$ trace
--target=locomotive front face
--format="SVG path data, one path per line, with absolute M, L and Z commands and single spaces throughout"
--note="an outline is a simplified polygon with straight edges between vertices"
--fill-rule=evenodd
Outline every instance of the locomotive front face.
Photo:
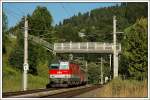
M 71 86 L 84 85 L 82 84 L 86 83 L 85 77 L 85 73 L 80 70 L 80 66 L 77 64 L 66 62 L 62 62 L 55 64 L 51 64 L 51 66 L 49 68 L 49 76 L 50 82 L 48 86 L 47 84 L 47 88 L 50 84 L 51 87 L 63 86 L 65 85 L 66 87 Z
M 71 73 L 69 69 L 69 63 L 67 62 L 62 62 L 59 64 L 53 64 L 50 66 L 49 75 L 49 76 L 51 83 L 56 83 L 60 84 L 63 83 L 67 83 L 69 78 L 71 78 Z

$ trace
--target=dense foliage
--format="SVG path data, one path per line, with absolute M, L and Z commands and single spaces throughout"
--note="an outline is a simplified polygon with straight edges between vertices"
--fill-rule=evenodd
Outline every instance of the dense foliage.
M 46 7 L 42 7 L 38 6 L 35 10 L 31 16 L 29 14 L 28 17 L 27 17 L 30 29 L 29 30 L 29 34 L 37 36 L 44 35 L 48 33 L 51 29 L 52 27 L 51 28 L 52 19 L 51 15 L 48 11 Z M 29 72 L 36 75 L 37 73 L 38 75 L 37 68 L 38 64 L 46 61 L 52 58 L 50 53 L 49 55 L 48 52 L 43 48 L 39 45 L 35 44 L 33 41 L 29 41 L 29 49 L 28 47 L 29 55 L 28 59 L 29 61 L 29 65 L 30 69 Z M 20 69 L 22 69 L 23 64 L 24 44 L 23 46 L 24 41 L 24 37 L 23 32 L 25 30 L 20 30 L 22 26 L 23 28 L 24 26 L 24 19 L 23 17 L 19 24 L 15 27 L 14 27 L 17 37 L 17 41 L 18 45 L 17 45 L 15 50 L 14 51 L 10 56 L 9 60 L 10 64 Z M 50 39 L 49 36 L 47 35 L 47 38 Z M 46 31 L 46 30 L 50 30 L 48 31 Z
M 2 15 L 2 21 L 3 19 L 2 24 L 2 37 L 3 41 L 2 39 L 3 43 L 2 48 L 3 53 L 7 52 L 6 51 L 5 44 L 7 41 L 8 40 L 7 35 L 8 26 L 7 17 L 4 12 L 3 10 Z
M 123 44 L 123 54 L 122 52 L 123 57 L 122 61 L 126 61 L 126 63 L 123 63 L 125 67 L 126 65 L 128 69 L 127 70 L 129 71 L 130 75 L 136 77 L 138 79 L 140 79 L 147 78 L 148 66 L 147 68 L 148 64 L 148 31 L 147 26 L 148 28 L 147 19 L 142 18 L 139 20 L 137 20 L 135 24 L 129 27 L 125 30 L 125 37 L 122 44 Z
M 113 29 L 112 28 L 112 19 L 115 14 L 117 17 L 118 22 L 117 23 L 117 31 L 122 31 L 130 25 L 134 24 L 136 20 L 137 19 L 143 16 L 144 17 L 148 16 L 147 15 L 148 8 L 146 7 L 148 6 L 147 3 L 121 3 L 120 7 L 119 5 L 118 5 L 110 7 L 99 8 L 95 9 L 83 14 L 79 12 L 78 15 L 75 15 L 72 17 L 63 21 L 63 24 L 60 24 L 58 27 L 57 34 L 58 32 L 60 37 L 61 35 L 61 40 L 63 37 L 65 42 L 66 41 L 74 40 L 74 36 L 75 35 L 71 36 L 75 31 L 76 37 L 77 38 L 79 38 L 78 32 L 86 33 L 84 34 L 86 35 L 82 41 L 90 41 L 108 42 L 112 42 L 112 33 L 111 35 Z M 122 36 L 118 35 L 118 41 L 120 41 Z M 70 29 L 71 26 L 72 27 L 70 31 L 69 32 L 64 29 Z M 80 39 L 77 39 L 77 41 L 81 41 Z M 66 40 L 66 37 L 69 37 L 69 39 L 67 38 Z M 64 30 L 66 31 L 63 31 Z
M 51 27 L 52 21 L 52 17 L 50 13 L 47 9 L 48 8 L 44 7 L 37 6 L 37 7 L 34 11 L 31 16 L 29 15 L 28 14 L 29 26 L 30 28 L 29 33 L 32 35 L 41 37 L 46 36 L 46 40 L 50 42 L 51 40 L 51 36 L 50 34 L 52 30 L 52 25 Z

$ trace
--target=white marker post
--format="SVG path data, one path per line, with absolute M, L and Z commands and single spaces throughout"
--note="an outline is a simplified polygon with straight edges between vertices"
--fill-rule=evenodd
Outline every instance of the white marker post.
M 101 56 L 101 84 L 103 84 L 103 60 Z
M 110 81 L 111 79 L 111 53 L 109 57 L 110 57 Z
M 23 68 L 24 72 L 23 73 L 23 89 L 24 91 L 27 90 L 27 71 L 29 70 L 28 59 L 28 22 L 26 17 L 25 16 L 25 21 L 24 28 L 25 32 L 24 37 L 24 61 Z
M 86 71 L 86 75 L 87 85 L 88 83 L 88 65 L 87 61 L 85 61 Z

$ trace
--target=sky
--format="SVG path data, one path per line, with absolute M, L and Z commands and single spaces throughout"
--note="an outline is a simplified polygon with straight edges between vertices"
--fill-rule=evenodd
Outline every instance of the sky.
M 8 3 L 3 3 L 3 9 L 6 14 L 8 21 L 8 27 L 10 27 L 14 26 L 21 20 L 22 16 L 29 14 L 31 15 L 37 6 L 40 6 L 47 7 L 47 8 L 51 14 L 53 18 L 53 25 L 59 24 L 60 21 L 61 23 L 64 19 L 69 18 L 74 15 L 77 15 L 78 13 L 79 12 L 84 13 L 96 8 L 100 8 L 105 7 L 116 5 L 118 3 L 109 3 L 111 2 L 103 3 L 101 2 L 97 3 L 99 2 L 93 3 L 61 3 L 63 2 L 59 3 L 16 3 L 10 2 Z

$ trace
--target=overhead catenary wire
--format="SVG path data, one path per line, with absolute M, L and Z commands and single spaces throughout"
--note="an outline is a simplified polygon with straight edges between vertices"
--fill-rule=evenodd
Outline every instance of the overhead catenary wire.
M 11 16 L 12 17 L 17 20 L 20 20 L 20 14 L 18 17 L 18 14 L 14 14 L 11 10 L 5 9 L 6 14 Z
M 71 15 L 68 10 L 64 7 L 63 3 L 60 3 L 61 6 L 64 10 L 68 16 L 72 16 Z
M 13 11 L 9 9 L 5 9 L 6 12 L 8 12 L 6 13 L 10 15 L 11 14 L 13 18 L 16 18 L 14 19 L 19 20 L 20 16 L 20 14 Z M 31 29 L 29 28 L 28 30 L 41 31 L 45 31 L 50 32 L 50 30 L 45 30 L 35 29 Z M 19 29 L 21 30 L 25 28 L 23 27 L 21 28 Z
M 23 11 L 19 8 L 18 8 L 15 6 L 13 9 L 17 8 L 16 9 L 16 10 L 20 12 L 20 13 L 18 14 L 23 13 L 21 14 L 25 16 L 26 15 L 24 11 Z
M 21 20 L 21 16 L 24 16 L 22 15 L 24 13 L 20 12 L 23 13 L 21 14 L 12 10 L 5 8 L 5 9 L 10 16 L 10 13 L 12 17 L 18 21 Z M 43 37 L 48 35 L 53 33 L 48 33 L 52 31 L 48 30 L 44 30 L 36 29 L 31 28 L 33 29 L 28 28 L 28 30 L 39 31 L 39 32 L 43 31 L 44 32 L 49 32 L 41 35 L 39 35 L 39 37 Z M 20 28 L 17 29 L 23 31 L 24 31 L 24 27 L 20 27 Z M 45 37 L 45 39 L 46 39 L 46 38 Z
M 27 29 L 30 30 L 39 31 L 43 31 L 50 32 L 50 30 L 43 30 L 35 29 L 31 28 L 33 29 Z
M 10 14 L 11 13 L 12 16 L 14 16 L 16 20 L 17 19 L 19 21 L 19 17 L 21 21 L 21 16 L 26 15 L 24 14 L 25 13 L 19 10 L 20 13 L 14 11 L 7 8 L 5 8 L 9 12 L 8 14 Z M 32 28 L 32 29 L 29 28 L 28 30 L 33 30 L 33 31 L 45 31 L 45 32 L 50 32 L 50 30 L 40 30 L 40 29 L 34 29 Z M 71 15 L 69 14 L 68 10 L 66 10 L 66 9 L 62 3 L 59 4 L 61 5 L 64 10 L 68 15 Z M 22 27 L 24 29 L 24 27 Z M 20 30 L 22 30 L 21 28 Z M 23 13 L 21 14 L 21 13 Z M 18 10 L 18 9 L 17 10 Z M 23 14 L 23 15 L 22 14 Z
M 4 9 L 11 13 L 13 13 L 17 16 L 19 17 L 23 15 L 19 13 L 14 11 L 11 9 L 6 8 Z

